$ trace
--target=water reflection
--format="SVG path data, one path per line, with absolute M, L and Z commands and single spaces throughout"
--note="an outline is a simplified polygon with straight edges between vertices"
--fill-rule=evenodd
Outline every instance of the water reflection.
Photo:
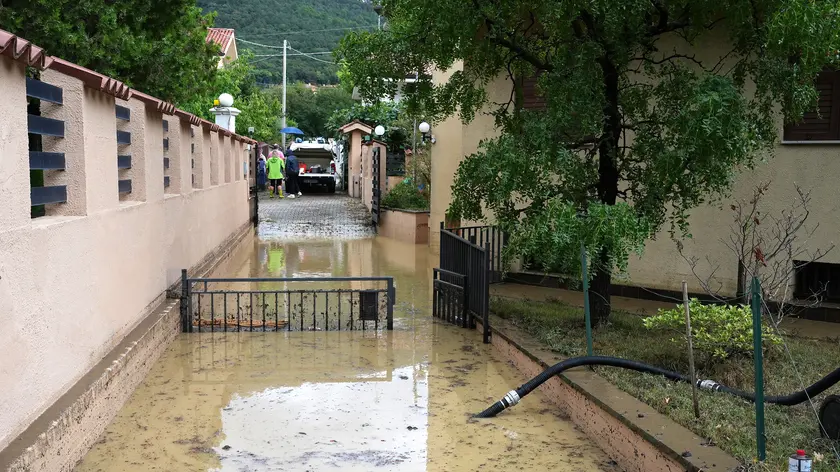
M 215 271 L 215 275 L 231 277 L 293 277 L 390 275 L 412 285 L 426 279 L 425 274 L 430 274 L 434 263 L 425 246 L 407 244 L 385 238 L 374 238 L 330 241 L 322 240 L 290 241 L 272 241 L 251 237 L 242 243 Z
M 255 239 L 245 243 L 216 272 L 216 276 L 393 275 L 397 283 L 396 330 L 375 332 L 203 333 L 180 336 L 163 356 L 77 470 L 82 471 L 164 470 L 195 471 L 329 470 L 368 471 L 543 470 L 571 471 L 612 470 L 603 453 L 541 401 L 540 392 L 499 418 L 468 423 L 469 414 L 481 410 L 501 393 L 519 385 L 524 379 L 496 357 L 475 332 L 432 322 L 429 310 L 430 260 L 424 249 L 381 239 L 352 241 L 264 242 Z

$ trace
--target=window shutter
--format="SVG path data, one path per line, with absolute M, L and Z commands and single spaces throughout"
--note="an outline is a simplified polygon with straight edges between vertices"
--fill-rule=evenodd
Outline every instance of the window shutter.
M 546 103 L 544 97 L 539 94 L 537 85 L 539 77 L 539 75 L 522 78 L 522 84 L 523 98 L 522 109 L 529 110 L 541 110 L 546 108 Z
M 815 86 L 819 95 L 817 108 L 804 114 L 801 122 L 785 126 L 784 139 L 788 141 L 835 141 L 840 140 L 840 71 L 828 70 L 819 74 L 815 82 Z

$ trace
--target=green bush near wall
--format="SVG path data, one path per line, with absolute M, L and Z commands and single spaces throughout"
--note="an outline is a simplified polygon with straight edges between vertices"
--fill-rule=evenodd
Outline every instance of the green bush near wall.
M 410 179 L 405 179 L 388 192 L 382 200 L 381 205 L 390 209 L 409 210 L 429 210 L 429 201 L 425 195 L 415 188 Z

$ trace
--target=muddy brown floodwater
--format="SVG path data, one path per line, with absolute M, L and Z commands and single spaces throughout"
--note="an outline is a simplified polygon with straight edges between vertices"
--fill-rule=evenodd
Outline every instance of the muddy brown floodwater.
M 76 470 L 81 471 L 410 471 L 527 470 L 576 471 L 617 470 L 609 459 L 537 392 L 498 418 L 469 422 L 469 417 L 527 379 L 498 359 L 477 333 L 433 321 L 430 312 L 431 259 L 425 247 L 406 245 L 382 238 L 338 241 L 264 241 L 250 237 L 213 275 L 224 276 L 394 275 L 397 288 L 396 331 L 194 333 L 181 335 L 168 349 Z

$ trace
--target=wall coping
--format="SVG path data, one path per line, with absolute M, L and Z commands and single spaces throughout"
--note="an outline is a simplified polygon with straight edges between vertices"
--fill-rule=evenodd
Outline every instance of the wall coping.
M 384 206 L 380 209 L 384 210 L 396 212 L 410 213 L 415 214 L 430 214 L 430 210 L 421 210 L 403 209 L 399 209 L 388 207 L 384 207 Z
M 739 461 L 718 447 L 705 445 L 706 440 L 690 431 L 631 395 L 619 389 L 602 377 L 586 368 L 575 368 L 558 375 L 560 379 L 605 412 L 612 416 L 658 450 L 690 471 L 719 472 L 736 470 L 741 465 Z M 500 337 L 544 369 L 563 359 L 547 349 L 532 337 L 508 321 L 490 314 L 490 328 L 492 335 Z M 691 452 L 691 457 L 682 457 L 685 451 Z
M 172 104 L 129 87 L 120 81 L 60 58 L 46 55 L 44 49 L 7 31 L 0 29 L 0 54 L 31 67 L 41 70 L 50 69 L 79 80 L 89 87 L 123 100 L 128 100 L 133 97 L 153 107 L 158 111 L 167 115 L 175 115 L 194 125 L 202 125 L 214 131 L 218 131 L 226 136 L 230 136 L 235 140 L 248 144 L 258 144 L 255 140 L 244 136 L 232 133 L 216 124 L 179 109 Z
M 372 132 L 374 128 L 364 123 L 357 119 L 356 119 L 338 129 L 344 134 L 348 134 L 354 131 L 359 131 L 368 134 Z

